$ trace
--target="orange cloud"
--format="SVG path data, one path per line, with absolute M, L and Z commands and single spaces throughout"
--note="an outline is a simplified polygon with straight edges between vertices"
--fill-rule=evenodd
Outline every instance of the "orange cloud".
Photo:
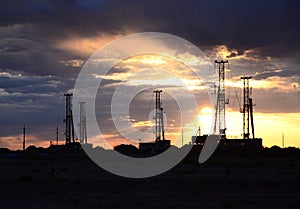
M 61 50 L 67 51 L 73 54 L 83 56 L 90 56 L 94 53 L 99 49 L 107 44 L 112 41 L 122 36 L 121 34 L 112 35 L 110 34 L 100 33 L 95 36 L 91 37 L 84 37 L 76 36 L 74 35 L 65 39 L 57 41 L 58 42 L 54 43 L 54 47 Z

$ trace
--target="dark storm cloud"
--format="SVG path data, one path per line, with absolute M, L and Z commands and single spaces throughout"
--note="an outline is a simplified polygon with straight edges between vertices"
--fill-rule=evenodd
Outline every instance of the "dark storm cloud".
M 297 55 L 300 44 L 300 30 L 298 26 L 299 14 L 298 10 L 300 3 L 296 1 L 276 0 L 271 2 L 258 0 L 252 1 L 240 1 L 234 0 L 220 1 L 216 0 L 202 1 L 195 0 L 174 2 L 170 0 L 160 1 L 138 1 L 134 0 L 122 1 L 117 0 L 87 1 L 39 1 L 29 0 L 27 1 L 3 1 L 0 13 L 0 24 L 4 27 L 15 24 L 24 24 L 28 26 L 16 33 L 18 37 L 25 36 L 39 48 L 37 54 L 24 43 L 18 44 L 9 42 L 3 43 L 2 51 L 9 51 L 26 50 L 26 55 L 20 55 L 20 63 L 25 63 L 25 70 L 44 72 L 49 74 L 54 71 L 58 73 L 66 72 L 66 67 L 57 61 L 63 57 L 70 59 L 86 59 L 87 57 L 72 55 L 63 51 L 53 49 L 53 43 L 73 35 L 81 37 L 92 37 L 99 36 L 99 32 L 111 34 L 124 34 L 128 27 L 136 32 L 147 31 L 157 31 L 170 33 L 181 36 L 199 46 L 205 46 L 225 44 L 230 48 L 238 50 L 240 55 L 245 50 L 259 46 L 261 56 L 268 56 L 283 57 Z M 17 65 L 16 69 L 21 67 L 15 60 L 11 61 L 10 53 L 6 53 L 1 61 L 3 67 Z M 28 67 L 34 60 L 35 66 Z M 73 77 L 77 73 L 71 73 Z M 46 69 L 41 70 L 42 66 Z
M 199 45 L 206 45 L 225 44 L 233 48 L 243 50 L 255 47 L 265 47 L 263 53 L 278 56 L 285 56 L 288 54 L 297 52 L 299 47 L 300 33 L 298 25 L 299 15 L 298 11 L 300 3 L 297 1 L 285 0 L 263 1 L 258 0 L 250 1 L 241 1 L 233 0 L 221 1 L 217 0 L 203 1 L 195 0 L 174 2 L 170 0 L 160 1 L 138 1 L 134 0 L 122 1 L 117 0 L 107 1 L 90 1 L 32 1 L 8 2 L 1 10 L 1 24 L 4 25 L 16 23 L 25 23 L 29 22 L 34 23 L 34 32 L 39 35 L 46 35 L 47 38 L 58 38 L 71 33 L 75 33 L 84 36 L 93 36 L 99 31 L 113 33 L 117 33 L 121 31 L 126 27 L 131 27 L 138 31 L 151 30 L 172 33 L 183 37 Z M 285 49 L 284 53 L 273 49 Z
M 6 68 L 45 75 L 50 74 L 65 76 L 76 77 L 78 69 L 70 66 L 66 66 L 59 60 L 81 59 L 86 60 L 87 56 L 77 55 L 53 47 L 54 43 L 74 35 L 81 37 L 93 37 L 98 36 L 100 32 L 111 34 L 124 34 L 127 27 L 136 32 L 147 31 L 157 31 L 170 33 L 181 36 L 201 47 L 224 44 L 242 54 L 245 50 L 257 47 L 257 51 L 262 57 L 269 56 L 282 57 L 293 56 L 298 53 L 300 36 L 299 17 L 299 1 L 284 0 L 264 1 L 256 0 L 252 1 L 248 0 L 244 1 L 230 0 L 225 1 L 213 0 L 201 0 L 178 1 L 168 0 L 162 1 L 110 0 L 90 0 L 86 1 L 74 0 L 60 0 L 50 1 L 27 0 L 23 1 L 1 1 L 0 14 L 1 35 L 0 50 L 0 55 L 1 68 Z M 228 58 L 234 57 L 238 54 L 232 53 Z
M 65 89 L 71 89 L 74 84 L 72 81 L 53 76 L 42 76 L 12 72 L 5 70 L 0 70 L 0 108 L 1 106 L 0 114 L 2 119 L 0 123 L 1 127 L 12 126 L 20 126 L 20 124 L 29 124 L 37 126 L 41 125 L 41 119 L 43 125 L 47 125 L 60 124 L 64 116 L 62 110 L 64 101 L 63 94 Z M 15 134 L 14 130 L 7 133 Z
M 45 86 L 48 86 L 48 88 L 54 88 L 57 90 L 62 90 L 62 88 L 67 88 L 68 90 L 71 88 L 72 84 L 70 84 L 70 82 L 74 83 L 75 80 L 72 78 L 64 78 L 59 76 L 34 74 L 30 72 L 16 71 L 12 69 L 4 69 L 0 68 L 0 88 L 10 89 L 13 88 L 19 89 L 22 91 L 35 92 Z M 27 87 L 33 87 L 35 88 L 29 91 L 28 91 Z M 48 89 L 44 89 L 45 91 Z
M 252 76 L 257 80 L 261 80 L 266 79 L 273 76 L 286 77 L 291 77 L 295 76 L 295 81 L 298 80 L 297 76 L 299 75 L 299 69 L 295 68 L 286 68 L 284 69 L 280 69 L 272 71 L 267 71 L 260 73 L 256 74 L 258 75 Z
M 31 33 L 32 27 L 29 23 L 29 25 L 15 24 L 16 25 L 11 25 L 0 27 L 0 68 L 5 69 L 10 69 L 15 71 L 31 73 L 39 75 L 59 75 L 65 77 L 73 77 L 77 75 L 78 71 L 76 67 L 68 67 L 63 64 L 60 60 L 65 59 L 72 59 L 73 57 L 61 51 L 51 47 L 47 40 L 47 37 L 44 37 L 44 41 L 41 37 L 36 37 Z
M 125 0 L 38 0 L 8 1 L 0 0 L 0 74 L 0 86 L 1 126 L 19 126 L 24 123 L 36 125 L 41 125 L 41 118 L 44 125 L 54 127 L 64 117 L 58 113 L 63 106 L 63 93 L 73 88 L 77 74 L 81 68 L 80 65 L 72 65 L 72 60 L 86 61 L 90 54 L 80 54 L 75 51 L 58 48 L 57 44 L 73 37 L 82 38 L 96 38 L 103 33 L 109 36 L 124 35 L 134 32 L 156 31 L 174 34 L 184 38 L 203 49 L 225 44 L 229 50 L 236 50 L 228 56 L 229 60 L 244 54 L 246 50 L 256 48 L 255 57 L 265 61 L 268 56 L 278 60 L 287 58 L 291 66 L 283 66 L 281 71 L 276 71 L 277 67 L 271 67 L 259 65 L 265 72 L 256 75 L 256 79 L 263 79 L 274 76 L 288 77 L 293 76 L 300 83 L 298 69 L 300 65 L 299 61 L 300 33 L 299 21 L 300 17 L 300 2 L 289 0 L 275 0 L 271 1 L 253 0 L 240 1 L 236 0 L 191 0 L 183 1 L 165 0 L 161 1 Z M 249 65 L 253 61 L 245 62 L 243 66 L 233 62 L 233 66 L 240 76 L 245 66 L 253 74 L 258 70 L 257 66 Z M 105 84 L 112 84 L 118 81 L 106 80 L 102 83 L 106 86 L 105 91 L 110 92 L 115 88 Z M 109 119 L 109 115 L 102 108 L 99 112 L 99 118 Z M 102 102 L 108 108 L 109 99 L 107 95 Z M 123 68 L 117 72 L 127 72 Z

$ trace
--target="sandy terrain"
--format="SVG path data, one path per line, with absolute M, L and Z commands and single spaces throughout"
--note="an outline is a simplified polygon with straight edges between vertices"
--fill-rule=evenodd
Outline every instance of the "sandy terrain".
M 29 209 L 41 208 L 46 209 L 75 208 L 84 208 L 88 209 L 99 208 L 137 209 L 148 208 L 154 209 L 166 208 L 170 209 L 183 208 L 189 208 L 193 209 L 204 208 L 229 209 L 247 208 L 273 208 L 300 208 L 300 154 L 262 154 L 254 155 L 224 154 L 216 154 L 207 162 L 199 165 L 196 161 L 197 155 L 191 155 L 172 170 L 159 176 L 145 179 L 129 179 L 112 175 L 97 166 L 83 154 L 50 154 L 44 157 L 32 155 L 12 157 L 2 155 L 0 159 L 1 167 L 0 177 L 1 191 L 0 209 L 15 209 L 22 208 Z

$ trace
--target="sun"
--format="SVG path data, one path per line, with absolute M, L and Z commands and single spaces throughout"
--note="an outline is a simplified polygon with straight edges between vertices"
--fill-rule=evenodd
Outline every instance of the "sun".
M 213 109 L 209 107 L 205 107 L 201 109 L 200 112 L 202 114 L 212 114 L 213 113 Z

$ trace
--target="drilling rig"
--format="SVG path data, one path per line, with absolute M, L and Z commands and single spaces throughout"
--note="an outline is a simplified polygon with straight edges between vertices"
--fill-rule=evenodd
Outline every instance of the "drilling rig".
M 139 143 L 139 149 L 143 152 L 149 152 L 153 154 L 162 152 L 169 148 L 170 146 L 171 141 L 165 139 L 165 134 L 164 117 L 163 112 L 164 114 L 164 110 L 162 106 L 161 96 L 162 90 L 156 90 L 152 92 L 155 94 L 155 118 L 154 116 L 155 124 L 155 141 L 153 142 Z
M 218 81 L 218 85 L 215 85 L 215 91 L 217 86 L 217 91 L 215 111 L 214 130 L 214 134 L 219 135 L 218 150 L 222 151 L 241 152 L 257 152 L 262 150 L 262 138 L 255 138 L 253 111 L 252 88 L 249 87 L 249 81 L 252 77 L 249 76 L 241 77 L 244 83 L 244 89 L 243 102 L 244 100 L 243 108 L 241 108 L 241 113 L 243 113 L 243 139 L 235 138 L 226 138 L 226 105 L 229 104 L 229 99 L 226 98 L 225 91 L 225 65 L 228 64 L 228 60 L 224 61 L 223 60 L 219 61 L 215 60 L 215 67 L 218 72 L 219 79 Z M 196 135 L 197 136 L 192 136 L 192 141 L 197 145 L 203 146 L 206 141 L 207 135 Z M 252 137 L 250 140 L 250 134 L 249 130 L 251 125 L 252 131 Z
M 79 132 L 79 137 L 80 143 L 85 144 L 87 144 L 87 138 L 86 121 L 86 115 L 84 107 L 85 102 L 79 102 L 80 115 Z
M 66 116 L 65 121 L 66 125 L 65 136 L 65 142 L 66 144 L 75 143 L 74 136 L 74 128 L 73 119 L 72 108 L 71 99 L 73 95 L 74 94 L 64 94 L 64 95 L 66 99 Z
M 164 123 L 163 110 L 161 102 L 161 94 L 162 90 L 156 90 L 152 92 L 155 94 L 155 106 L 156 104 L 155 113 L 155 140 L 156 142 L 161 140 L 165 140 L 164 127 Z
M 217 99 L 216 105 L 215 120 L 214 128 L 214 132 L 217 133 L 217 125 L 220 138 L 221 139 L 226 139 L 226 119 L 225 115 L 226 111 L 226 104 L 228 104 L 230 102 L 226 99 L 225 94 L 225 64 L 228 63 L 228 60 L 224 61 L 223 60 L 219 61 L 215 60 L 215 64 L 217 65 L 217 68 L 219 76 Z M 218 125 L 217 123 L 218 120 Z
M 253 110 L 252 92 L 252 88 L 249 87 L 249 80 L 253 78 L 249 76 L 245 76 L 240 78 L 243 80 L 244 87 L 243 92 L 243 107 L 241 112 L 243 113 L 243 139 L 248 139 L 250 138 L 250 134 L 249 130 L 250 126 L 249 120 L 250 118 L 252 133 L 252 138 L 255 139 L 254 129 Z

